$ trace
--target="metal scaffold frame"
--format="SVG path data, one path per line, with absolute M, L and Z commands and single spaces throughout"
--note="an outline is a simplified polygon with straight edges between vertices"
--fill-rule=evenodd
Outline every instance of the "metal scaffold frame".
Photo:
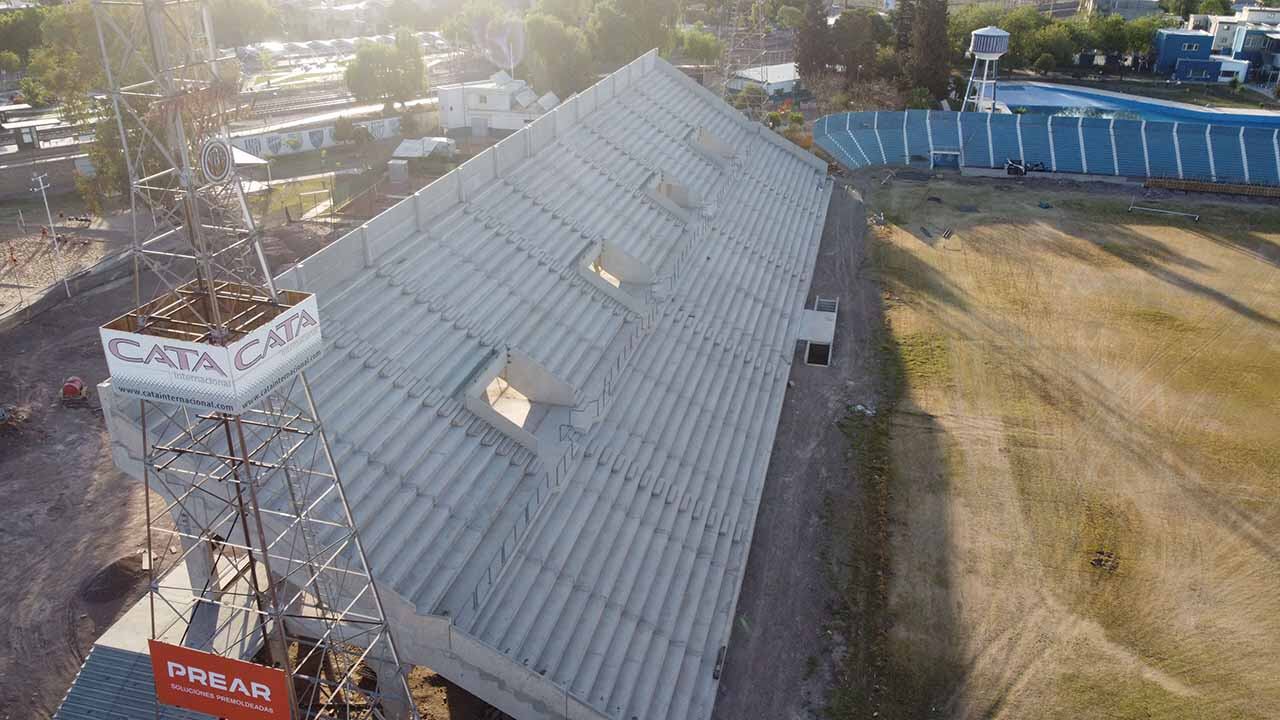
M 735 102 L 735 94 L 729 86 L 734 76 L 743 69 L 764 64 L 769 52 L 765 43 L 770 30 L 764 0 L 726 0 L 721 7 L 720 29 L 724 46 L 720 59 L 720 95 L 726 102 L 741 109 L 753 118 L 760 116 L 767 97 L 749 107 L 743 107 L 741 102 Z
M 307 379 L 300 369 L 262 392 L 251 406 L 223 412 L 153 399 L 139 399 L 143 480 L 147 495 L 147 540 L 151 639 L 280 668 L 285 675 L 293 718 L 417 718 L 384 608 L 368 564 Z M 291 313 L 305 294 L 275 288 L 233 159 L 224 110 L 238 93 L 238 69 L 232 56 L 218 57 L 206 0 L 92 0 L 97 36 L 129 185 L 133 222 L 134 309 L 103 328 L 222 350 L 260 330 L 292 335 Z M 153 297 L 142 296 L 154 284 Z

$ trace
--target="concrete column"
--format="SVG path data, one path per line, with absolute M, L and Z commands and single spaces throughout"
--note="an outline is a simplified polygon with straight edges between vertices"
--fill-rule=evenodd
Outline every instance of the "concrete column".
M 410 698 L 405 697 L 403 693 L 403 687 L 397 675 L 397 670 L 394 664 L 384 660 L 368 657 L 366 661 L 378 677 L 378 689 L 382 696 L 383 716 L 387 720 L 407 720 L 411 717 L 410 710 Z

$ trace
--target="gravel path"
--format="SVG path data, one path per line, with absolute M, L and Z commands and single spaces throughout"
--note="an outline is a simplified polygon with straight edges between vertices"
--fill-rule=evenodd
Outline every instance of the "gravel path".
M 838 185 L 832 195 L 810 295 L 838 296 L 840 307 L 831 368 L 807 366 L 797 350 L 768 473 L 713 717 L 719 720 L 820 718 L 842 651 L 840 639 L 830 632 L 834 596 L 821 548 L 830 547 L 830 534 L 821 514 L 829 497 L 842 507 L 861 507 L 861 484 L 853 475 L 847 455 L 849 442 L 836 425 L 855 403 L 874 405 L 875 354 L 866 352 L 872 333 L 882 325 L 879 289 L 863 270 L 866 260 L 864 211 L 857 194 Z

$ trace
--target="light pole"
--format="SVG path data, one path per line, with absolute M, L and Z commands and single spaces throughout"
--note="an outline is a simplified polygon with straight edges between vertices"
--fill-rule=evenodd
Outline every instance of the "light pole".
M 52 235 L 52 240 L 59 271 L 62 276 L 62 281 L 67 297 L 71 297 L 69 287 L 63 265 L 56 229 L 52 219 L 51 213 L 47 199 L 46 191 L 50 187 L 47 180 L 47 173 L 37 174 L 33 173 L 32 178 L 33 185 L 32 192 L 40 191 L 45 206 L 49 230 Z

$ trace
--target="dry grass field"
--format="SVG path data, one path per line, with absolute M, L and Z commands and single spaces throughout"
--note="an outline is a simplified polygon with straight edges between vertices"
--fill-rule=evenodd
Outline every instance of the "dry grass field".
M 886 418 L 863 426 L 882 429 L 885 457 L 883 606 L 875 684 L 862 699 L 886 718 L 1280 718 L 1280 207 L 1165 199 L 1163 206 L 1202 212 L 1201 221 L 1126 212 L 1131 195 L 1026 187 L 1003 181 L 936 181 L 872 187 L 867 211 L 884 211 L 888 224 L 875 230 L 871 263 L 883 286 L 887 329 L 883 349 L 896 403 Z

